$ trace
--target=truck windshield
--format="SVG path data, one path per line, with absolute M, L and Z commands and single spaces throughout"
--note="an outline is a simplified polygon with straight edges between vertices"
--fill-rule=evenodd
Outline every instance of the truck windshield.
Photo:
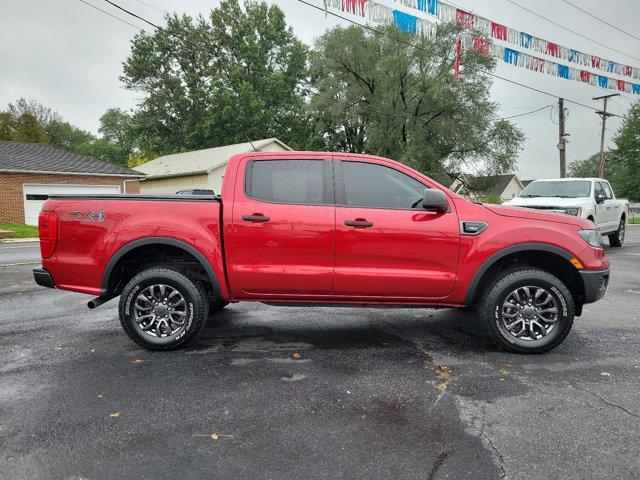
M 526 187 L 520 195 L 525 198 L 542 197 L 551 197 L 570 198 L 589 197 L 591 193 L 591 181 L 577 181 L 537 181 L 533 182 Z

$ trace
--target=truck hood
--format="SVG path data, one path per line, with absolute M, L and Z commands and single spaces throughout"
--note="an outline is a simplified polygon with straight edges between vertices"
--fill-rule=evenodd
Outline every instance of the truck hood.
M 535 210 L 528 208 L 522 208 L 514 206 L 509 206 L 488 204 L 484 204 L 485 208 L 498 215 L 509 217 L 533 220 L 546 221 L 571 225 L 574 225 L 586 229 L 594 227 L 590 222 L 581 218 L 568 215 L 561 213 L 547 212 Z
M 530 198 L 526 197 L 514 197 L 514 198 L 504 203 L 504 205 L 513 206 L 533 207 L 537 206 L 548 207 L 552 207 L 556 206 L 561 207 L 578 207 L 589 201 L 588 197 L 580 198 L 545 197 L 534 197 Z

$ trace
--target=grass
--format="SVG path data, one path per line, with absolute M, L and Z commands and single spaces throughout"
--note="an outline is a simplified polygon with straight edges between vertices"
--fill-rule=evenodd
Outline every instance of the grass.
M 14 232 L 14 238 L 37 238 L 38 236 L 37 226 L 22 225 L 12 224 L 0 224 L 0 230 L 8 230 Z
M 632 215 L 631 214 L 629 218 L 628 219 L 628 223 L 631 224 L 640 224 L 640 216 L 636 214 Z

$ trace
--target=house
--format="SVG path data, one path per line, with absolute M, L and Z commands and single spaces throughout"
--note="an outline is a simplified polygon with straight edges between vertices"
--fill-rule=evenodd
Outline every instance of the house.
M 102 194 L 139 193 L 138 181 L 145 176 L 139 172 L 90 157 L 74 153 L 45 144 L 26 143 L 0 140 L 0 223 L 37 225 L 39 212 L 44 202 L 50 194 Z
M 276 138 L 270 138 L 261 140 L 162 156 L 135 168 L 147 176 L 141 183 L 140 188 L 142 194 L 171 194 L 183 189 L 213 189 L 215 193 L 220 193 L 224 174 L 229 158 L 236 154 L 253 151 L 288 151 L 292 149 Z
M 461 174 L 452 184 L 449 188 L 459 194 L 474 199 L 488 199 L 488 200 L 500 198 L 503 202 L 511 199 L 515 196 L 520 194 L 524 189 L 523 184 L 515 174 L 511 174 L 484 176 L 475 176 L 467 174 Z

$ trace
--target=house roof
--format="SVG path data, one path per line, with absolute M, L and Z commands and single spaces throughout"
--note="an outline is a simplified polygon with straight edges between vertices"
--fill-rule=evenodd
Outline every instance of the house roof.
M 182 176 L 195 175 L 209 173 L 228 162 L 229 158 L 236 154 L 256 150 L 260 150 L 274 143 L 286 150 L 293 150 L 275 137 L 254 141 L 188 152 L 166 155 L 153 160 L 136 167 L 140 171 L 146 174 L 148 179 L 164 178 Z
M 451 187 L 455 181 L 457 177 L 457 175 L 444 172 L 440 173 L 428 173 L 427 176 L 433 180 L 437 182 L 447 188 Z
M 492 175 L 486 176 L 476 176 L 465 174 L 463 176 L 464 183 L 470 187 L 478 196 L 501 195 L 515 176 L 517 178 L 515 174 Z
M 500 196 L 504 191 L 515 176 L 514 174 L 504 174 L 502 175 L 496 175 L 473 177 L 470 183 L 478 194 L 483 196 L 494 195 Z
M 521 182 L 524 187 L 528 186 L 528 185 L 535 180 L 531 179 L 529 180 L 522 180 Z
M 0 172 L 16 172 L 58 174 L 72 174 L 106 176 L 144 177 L 144 175 L 139 172 L 113 164 L 91 157 L 71 152 L 45 144 L 28 143 L 0 140 Z

